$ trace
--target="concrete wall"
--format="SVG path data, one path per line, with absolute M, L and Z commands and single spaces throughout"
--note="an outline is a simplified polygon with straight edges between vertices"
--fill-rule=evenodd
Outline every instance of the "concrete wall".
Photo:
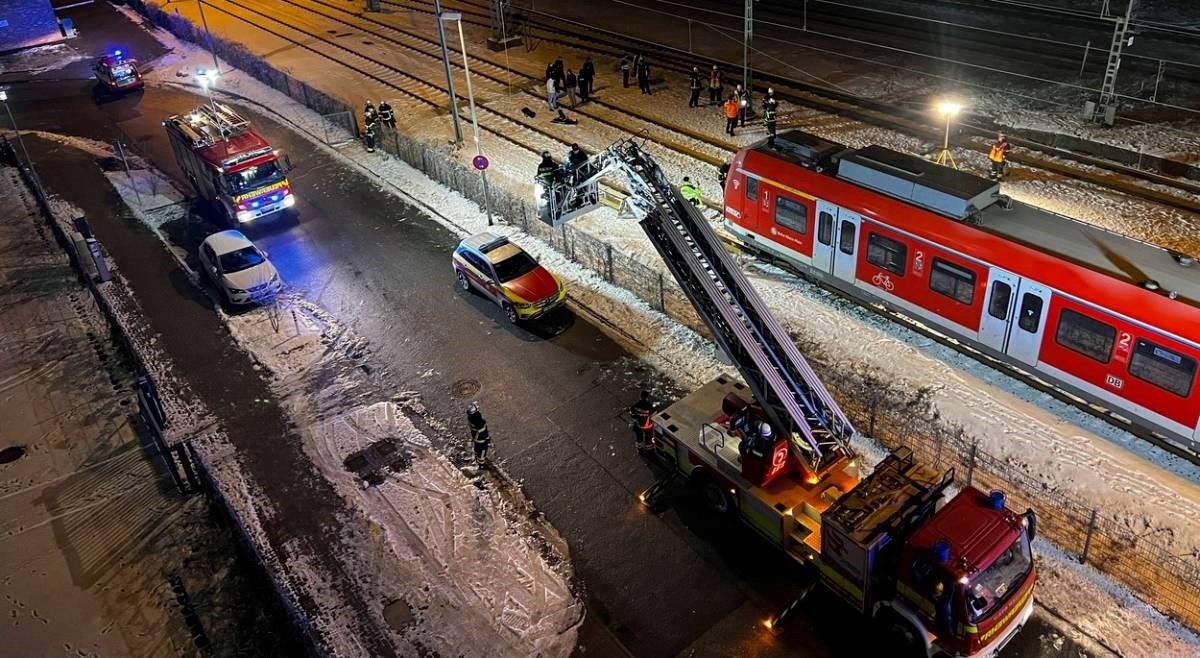
M 0 53 L 12 51 L 62 40 L 62 36 L 57 22 L 57 18 L 49 0 L 0 0 Z

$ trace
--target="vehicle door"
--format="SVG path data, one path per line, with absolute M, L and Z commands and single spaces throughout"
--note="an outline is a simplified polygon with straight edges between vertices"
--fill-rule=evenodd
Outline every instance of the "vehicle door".
M 1004 354 L 1006 349 L 1016 308 L 1017 292 L 1020 278 L 1008 272 L 994 267 L 989 272 L 986 298 L 982 307 L 982 315 L 979 327 L 978 340 L 984 345 Z
M 1037 365 L 1041 345 L 1045 330 L 1046 321 L 1050 300 L 1050 289 L 1027 279 L 1020 279 L 1014 319 L 1005 352 L 1018 360 L 1031 365 Z
M 218 260 L 212 247 L 207 244 L 202 244 L 200 252 L 201 267 L 207 277 L 215 283 L 218 279 L 219 273 L 216 269 L 218 266 Z
M 466 257 L 479 274 L 477 282 L 481 290 L 494 301 L 499 302 L 504 298 L 499 286 L 493 269 L 490 262 L 486 259 L 472 252 L 467 252 Z
M 817 228 L 813 248 L 812 266 L 822 273 L 832 273 L 833 262 L 835 247 L 835 226 L 837 222 L 838 210 L 837 206 L 819 199 L 816 201 L 817 217 Z
M 857 257 L 858 234 L 861 221 L 860 215 L 842 208 L 838 208 L 837 223 L 837 229 L 834 234 L 835 248 L 833 255 L 833 273 L 836 277 L 852 283 L 855 281 Z

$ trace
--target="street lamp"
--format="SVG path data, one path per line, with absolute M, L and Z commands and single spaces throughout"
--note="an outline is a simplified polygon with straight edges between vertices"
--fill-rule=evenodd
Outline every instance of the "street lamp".
M 940 165 L 946 165 L 948 161 L 950 167 L 958 168 L 949 147 L 950 126 L 953 119 L 962 109 L 962 105 L 958 102 L 947 100 L 943 100 L 938 103 L 936 108 L 939 115 L 945 118 L 945 129 L 943 145 L 938 154 L 935 162 Z
M 7 102 L 8 98 L 6 91 L 0 89 L 0 103 L 3 103 L 17 137 L 17 139 L 25 158 L 25 164 L 31 171 L 33 168 L 32 161 L 23 141 L 22 135 L 16 123 L 10 107 Z
M 211 88 L 215 86 L 218 76 L 217 71 L 202 71 L 196 73 L 196 79 L 205 92 L 214 111 L 217 111 L 217 107 L 211 93 Z
M 467 86 L 471 119 L 473 127 L 473 132 L 477 156 L 483 155 L 480 133 L 473 93 L 473 87 L 469 67 L 467 50 L 465 44 L 465 38 L 462 25 L 462 14 L 458 12 L 447 12 L 441 15 L 441 20 L 452 20 L 457 21 L 460 44 L 462 50 L 463 64 Z M 488 218 L 488 226 L 494 225 L 490 207 L 490 195 L 484 168 L 479 168 L 484 195 L 485 208 Z
M 463 138 L 458 111 L 457 100 L 451 69 L 443 22 L 448 17 L 443 14 L 439 0 L 433 0 L 435 14 L 440 18 L 437 22 L 438 32 L 447 82 L 450 102 L 450 108 L 455 134 L 455 144 L 462 144 Z
M 211 34 L 209 30 L 203 8 L 203 0 L 196 0 L 200 17 L 203 25 L 210 50 L 214 63 L 214 68 L 219 74 L 219 65 L 214 45 Z

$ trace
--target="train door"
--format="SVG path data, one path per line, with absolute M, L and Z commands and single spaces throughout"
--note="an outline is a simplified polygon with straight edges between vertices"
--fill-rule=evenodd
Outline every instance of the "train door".
M 857 255 L 858 233 L 861 217 L 857 214 L 842 208 L 838 208 L 837 229 L 834 233 L 833 272 L 836 277 L 849 282 L 855 282 Z
M 987 295 L 983 308 L 978 337 L 981 343 L 999 352 L 1005 353 L 1016 303 L 1019 278 L 1011 273 L 991 267 L 988 280 Z
M 1014 324 L 1010 330 L 1006 352 L 1010 356 L 1031 365 L 1037 365 L 1040 347 L 1044 333 L 1050 298 L 1050 289 L 1026 279 L 1020 279 L 1015 306 Z
M 818 199 L 816 203 L 817 215 L 817 222 L 816 239 L 814 239 L 812 264 L 815 269 L 824 273 L 832 273 L 833 257 L 835 249 L 834 242 L 834 227 L 838 213 L 838 207 L 828 202 Z

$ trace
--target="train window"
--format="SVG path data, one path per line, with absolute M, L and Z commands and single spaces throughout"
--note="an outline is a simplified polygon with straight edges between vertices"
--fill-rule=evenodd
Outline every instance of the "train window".
M 1131 375 L 1183 397 L 1187 397 L 1194 382 L 1198 361 L 1143 339 L 1137 339 L 1128 368 Z
M 781 195 L 776 195 L 775 223 L 792 231 L 803 234 L 807 233 L 808 209 L 806 205 Z
M 839 250 L 845 254 L 854 254 L 855 240 L 856 226 L 853 222 L 847 221 L 843 221 L 840 226 L 839 233 Z
M 1035 333 L 1039 330 L 1041 316 L 1043 305 L 1043 299 L 1035 294 L 1031 293 L 1027 293 L 1023 296 L 1018 323 L 1020 328 L 1030 333 Z
M 1116 335 L 1116 329 L 1108 324 L 1069 309 L 1064 309 L 1060 317 L 1056 333 L 1056 342 L 1070 349 L 1102 363 L 1109 363 Z
M 975 291 L 976 277 L 975 273 L 967 269 L 935 257 L 932 261 L 929 286 L 933 291 L 937 292 L 968 306 L 973 303 Z
M 898 241 L 873 232 L 869 233 L 866 260 L 870 263 L 901 276 L 905 275 L 907 264 L 907 246 Z
M 833 218 L 832 213 L 821 211 L 818 216 L 819 217 L 817 238 L 820 243 L 826 245 L 830 245 L 832 240 Z
M 988 309 L 989 314 L 994 317 L 1001 320 L 1007 320 L 1012 293 L 1012 288 L 1009 284 L 1002 281 L 995 281 L 992 285 L 991 296 Z
M 748 177 L 746 179 L 746 198 L 753 200 L 757 200 L 758 196 L 758 180 L 754 178 Z

